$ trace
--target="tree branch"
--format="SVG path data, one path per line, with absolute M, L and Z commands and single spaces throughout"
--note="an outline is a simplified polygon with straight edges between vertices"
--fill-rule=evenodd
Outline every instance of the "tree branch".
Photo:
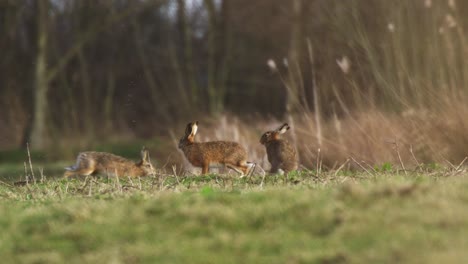
M 153 0 L 151 1 L 147 1 L 140 5 L 136 7 L 127 9 L 108 18 L 108 20 L 103 23 L 98 23 L 89 30 L 80 36 L 74 46 L 71 47 L 62 57 L 59 61 L 56 66 L 49 70 L 47 77 L 47 81 L 49 82 L 53 80 L 61 70 L 63 70 L 68 63 L 79 53 L 83 46 L 88 43 L 101 33 L 105 31 L 117 23 L 129 17 L 145 10 L 147 8 L 166 2 L 163 0 Z

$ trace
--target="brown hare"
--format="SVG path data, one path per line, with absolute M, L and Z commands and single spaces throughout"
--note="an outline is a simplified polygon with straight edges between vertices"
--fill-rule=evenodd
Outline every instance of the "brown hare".
M 286 140 L 281 138 L 281 134 L 284 134 L 289 128 L 290 130 L 289 124 L 285 123 L 277 129 L 273 131 L 268 131 L 263 134 L 259 142 L 264 145 L 266 148 L 268 160 L 271 164 L 271 168 L 270 173 L 277 173 L 279 169 L 283 170 L 286 174 L 291 171 L 298 169 L 298 157 L 295 148 Z
M 199 142 L 195 142 L 195 137 L 198 127 L 198 121 L 187 124 L 185 134 L 180 140 L 178 146 L 182 151 L 187 159 L 193 166 L 202 168 L 202 174 L 208 173 L 210 166 L 223 165 L 234 170 L 239 173 L 241 177 L 248 176 L 254 170 L 255 164 L 247 161 L 247 152 L 241 145 L 235 142 L 223 141 Z
M 65 168 L 66 171 L 64 175 L 66 177 L 73 175 L 94 175 L 99 174 L 106 175 L 110 175 L 122 177 L 140 177 L 155 174 L 155 170 L 150 160 L 148 151 L 144 146 L 141 152 L 141 160 L 137 162 L 134 162 L 130 160 L 110 153 L 100 152 L 82 152 L 78 154 L 76 162 L 74 165 Z

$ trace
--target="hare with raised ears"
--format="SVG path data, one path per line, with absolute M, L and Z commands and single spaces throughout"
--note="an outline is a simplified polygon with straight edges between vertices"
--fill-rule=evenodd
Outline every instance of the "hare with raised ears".
M 281 138 L 281 135 L 290 129 L 289 124 L 285 123 L 277 129 L 273 131 L 268 131 L 263 134 L 259 142 L 264 145 L 266 149 L 268 160 L 271 164 L 271 168 L 270 173 L 277 173 L 279 169 L 283 170 L 286 174 L 291 171 L 298 169 L 298 157 L 295 148 L 286 140 Z
M 255 164 L 247 161 L 247 152 L 241 145 L 235 142 L 223 141 L 199 142 L 195 142 L 195 137 L 198 127 L 198 121 L 187 124 L 185 134 L 180 140 L 178 146 L 182 151 L 187 159 L 193 166 L 202 168 L 202 174 L 208 173 L 210 165 L 212 166 L 219 165 L 223 165 L 234 170 L 239 173 L 242 177 L 248 175 L 253 171 Z
M 78 154 L 76 162 L 74 165 L 65 168 L 66 171 L 64 175 L 66 177 L 73 175 L 94 175 L 99 174 L 106 175 L 110 175 L 122 177 L 140 177 L 155 174 L 155 170 L 150 160 L 148 151 L 144 146 L 141 152 L 141 160 L 137 162 L 109 153 L 103 152 L 82 152 Z

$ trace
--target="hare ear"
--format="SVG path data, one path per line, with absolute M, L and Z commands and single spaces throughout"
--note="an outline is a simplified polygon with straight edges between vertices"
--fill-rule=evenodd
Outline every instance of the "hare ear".
M 141 158 L 143 162 L 149 162 L 149 152 L 146 148 L 146 147 L 143 146 L 142 150 L 141 151 Z
M 277 129 L 277 131 L 279 134 L 283 134 L 284 133 L 291 128 L 290 127 L 287 123 L 285 123 Z
M 198 128 L 198 121 L 194 121 L 196 122 L 192 123 L 191 128 L 191 135 L 194 136 L 196 135 Z
M 185 134 L 186 137 L 191 136 L 195 136 L 196 132 L 197 134 L 198 125 L 198 121 L 196 121 L 194 122 L 188 123 L 186 127 Z
M 191 134 L 192 130 L 192 123 L 188 123 L 185 130 L 185 135 L 187 136 Z

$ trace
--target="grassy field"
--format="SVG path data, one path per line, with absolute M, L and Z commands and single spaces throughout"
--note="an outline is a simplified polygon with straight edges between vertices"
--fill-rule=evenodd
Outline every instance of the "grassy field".
M 298 172 L 287 177 L 279 175 L 255 176 L 246 180 L 231 176 L 212 175 L 200 177 L 186 177 L 161 174 L 154 178 L 136 179 L 53 179 L 17 187 L 5 182 L 0 186 L 0 255 L 3 263 L 251 263 L 461 263 L 468 260 L 468 211 L 465 207 L 468 203 L 468 173 L 462 168 L 396 172 L 386 168 L 365 172 L 328 172 L 318 174 L 314 171 Z

